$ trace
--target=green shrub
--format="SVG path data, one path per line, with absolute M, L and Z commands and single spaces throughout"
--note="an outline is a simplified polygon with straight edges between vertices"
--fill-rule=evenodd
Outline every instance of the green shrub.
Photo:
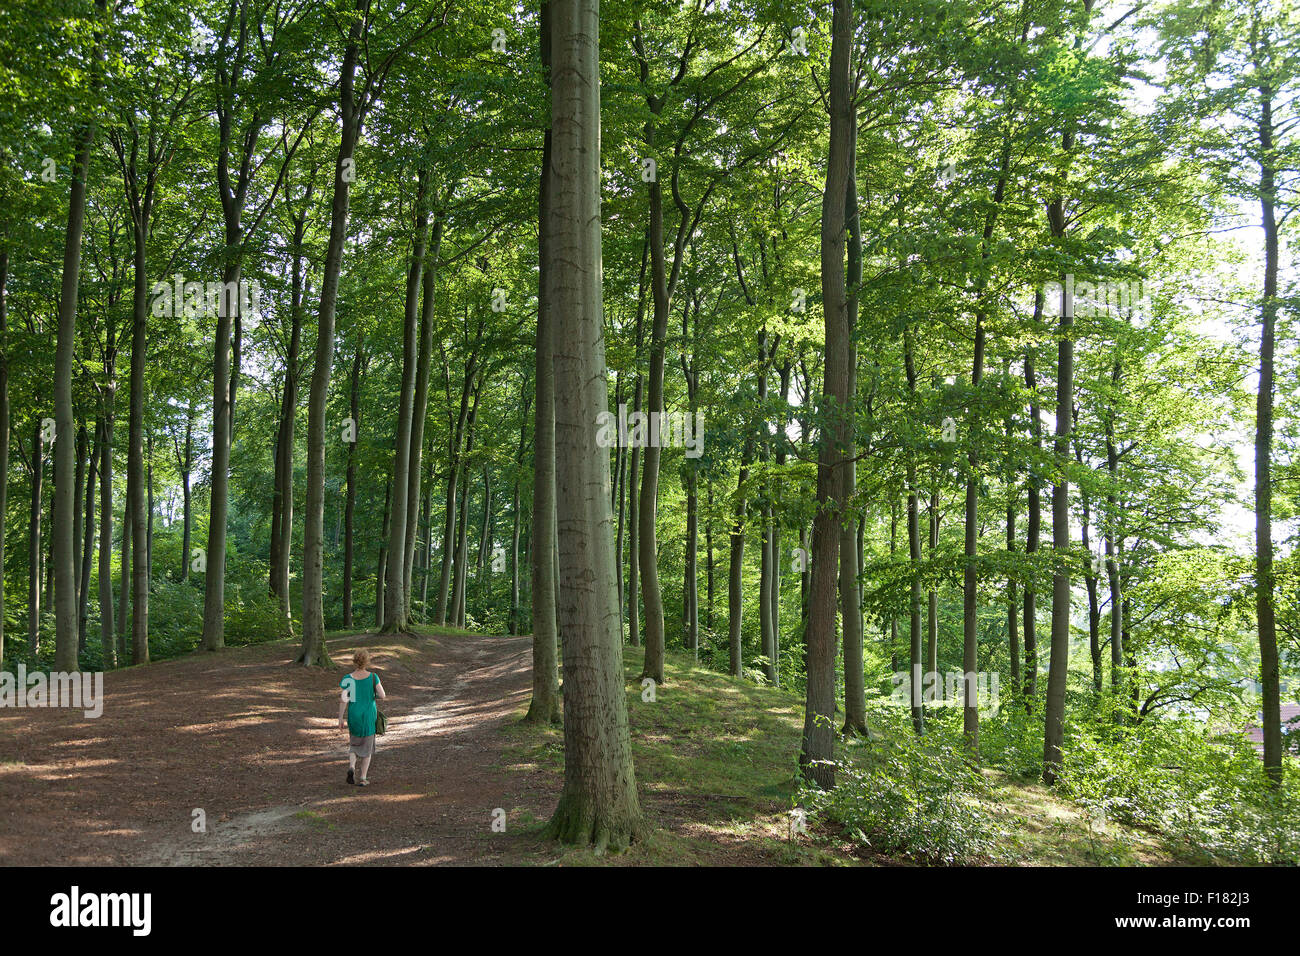
M 1300 862 L 1300 784 L 1294 766 L 1287 765 L 1283 788 L 1274 792 L 1266 785 L 1259 756 L 1243 738 L 1233 735 L 1213 737 L 1189 720 L 1149 719 L 1135 726 L 1109 727 L 1103 731 L 1072 729 L 1064 749 L 1059 788 L 1095 816 L 1157 830 L 1181 852 L 1190 851 L 1209 860 L 1247 864 L 1295 864 Z
M 804 787 L 798 797 L 812 816 L 840 825 L 851 839 L 880 853 L 904 855 L 930 864 L 957 864 L 998 859 L 998 841 L 1003 835 L 995 819 L 980 800 L 986 791 L 983 779 L 954 747 L 930 742 L 904 733 L 895 740 L 876 741 L 861 758 L 836 762 L 837 788 L 827 792 Z

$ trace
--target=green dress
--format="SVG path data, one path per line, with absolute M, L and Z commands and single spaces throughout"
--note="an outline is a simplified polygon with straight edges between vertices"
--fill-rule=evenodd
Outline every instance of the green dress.
M 345 689 L 350 689 L 350 698 L 347 710 L 347 718 L 350 736 L 358 738 L 363 738 L 375 735 L 377 710 L 375 693 L 378 677 L 372 673 L 368 679 L 358 680 L 349 674 L 342 679 L 339 686 Z

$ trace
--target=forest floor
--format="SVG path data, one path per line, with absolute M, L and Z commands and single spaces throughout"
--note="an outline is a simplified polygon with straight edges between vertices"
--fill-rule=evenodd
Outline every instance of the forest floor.
M 280 642 L 207 653 L 107 673 L 103 716 L 87 720 L 78 709 L 0 710 L 0 865 L 307 865 L 333 863 L 396 865 L 576 865 L 904 864 L 909 861 L 865 854 L 827 833 L 788 838 L 803 703 L 793 695 L 709 672 L 672 653 L 654 702 L 641 699 L 639 649 L 625 648 L 636 773 L 651 834 L 625 855 L 601 858 L 545 840 L 542 831 L 562 784 L 562 731 L 520 725 L 530 693 L 530 639 L 423 630 L 413 635 L 340 635 L 328 640 L 336 669 L 301 668 L 290 663 L 297 644 Z M 1014 864 L 1172 863 L 1151 834 L 1088 826 L 1075 810 L 1042 788 L 990 774 L 991 792 L 1015 837 Z M 365 789 L 346 784 L 346 738 L 337 728 L 337 686 L 357 646 L 369 647 L 389 697 L 382 708 L 390 718 Z

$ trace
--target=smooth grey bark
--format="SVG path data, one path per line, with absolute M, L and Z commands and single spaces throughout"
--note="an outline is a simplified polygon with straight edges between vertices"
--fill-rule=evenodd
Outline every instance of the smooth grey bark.
M 8 375 L 7 292 L 9 253 L 7 248 L 0 246 L 0 666 L 4 660 L 5 638 L 5 589 L 4 580 L 6 531 L 4 518 L 7 514 L 7 504 L 10 428 L 10 405 Z
M 1020 644 L 1019 628 L 1020 604 L 1016 579 L 1013 571 L 1009 570 L 1007 578 L 1007 616 L 1008 650 L 1010 666 L 1012 693 L 1017 695 L 1021 689 Z M 1006 519 L 1006 547 L 1009 558 L 1008 569 L 1015 567 L 1016 541 L 1016 508 L 1017 502 L 1014 466 L 1008 466 L 1005 483 L 1007 496 Z M 1013 415 L 1008 411 L 1005 424 L 1006 437 L 1010 446 L 1014 435 Z M 1007 361 L 1006 382 L 1011 381 L 1011 363 Z
M 638 526 L 641 449 L 633 446 L 630 457 L 629 484 L 629 542 L 627 611 L 629 642 L 632 646 L 641 646 L 640 619 L 639 530 Z M 642 355 L 647 284 L 646 271 L 648 261 L 649 237 L 648 230 L 643 245 L 642 266 L 638 289 L 638 305 L 635 324 L 635 354 L 638 371 L 635 378 L 632 413 L 641 412 L 644 384 L 640 368 Z
M 1069 483 L 1063 470 L 1059 470 L 1053 485 L 1052 507 L 1053 545 L 1056 560 L 1053 581 L 1051 643 L 1047 695 L 1045 704 L 1044 761 L 1044 784 L 1050 786 L 1055 783 L 1060 767 L 1064 725 L 1065 694 L 1068 672 L 1070 615 L 1071 603 L 1068 557 L 1070 543 L 1069 526 Z M 1055 455 L 1058 462 L 1067 461 L 1072 430 L 1073 374 L 1072 308 L 1067 307 L 1063 297 L 1059 326 Z M 1052 205 L 1059 211 L 1059 200 Z
M 469 500 L 469 475 L 468 464 L 462 470 L 462 481 L 460 511 L 457 521 L 457 529 L 455 542 L 451 605 L 453 626 L 464 629 L 466 621 L 468 538 Z M 478 407 L 484 379 L 480 374 L 474 387 L 473 400 L 466 425 L 465 457 L 468 463 L 473 450 Z
M 75 477 L 73 493 L 73 542 L 72 553 L 74 572 L 74 600 L 78 609 L 78 653 L 83 647 L 80 628 L 80 572 L 83 538 L 82 509 L 85 472 L 88 452 L 87 447 L 87 435 L 84 421 L 78 421 L 75 448 Z
M 351 442 L 348 450 L 345 484 L 343 608 L 343 627 L 354 628 L 354 600 L 355 518 L 357 473 L 356 442 Z M 359 332 L 351 370 L 349 398 L 350 402 L 350 415 L 354 428 L 359 428 L 359 392 L 360 376 L 365 363 L 364 334 Z
M 970 435 L 968 449 L 969 477 L 966 482 L 964 517 L 963 626 L 963 675 L 976 673 L 978 666 L 978 501 L 979 479 L 977 446 L 974 437 Z M 979 711 L 974 687 L 968 679 L 963 696 L 963 744 L 971 758 L 978 758 Z M 983 373 L 985 346 L 984 314 L 977 312 L 971 386 L 977 394 Z M 968 419 L 968 426 L 973 430 L 974 416 Z
M 74 508 L 74 444 L 75 428 L 72 388 L 81 251 L 94 124 L 89 120 L 78 126 L 64 245 L 63 266 L 58 309 L 53 387 L 55 428 L 53 463 L 55 474 L 61 477 L 54 486 L 51 534 L 55 584 L 55 669 L 66 673 L 79 670 L 74 529 L 77 519 Z M 96 16 L 103 19 L 106 7 L 105 0 L 96 0 Z M 92 60 L 100 61 L 98 28 Z
M 925 668 L 927 674 L 937 674 L 938 663 L 937 658 L 938 634 L 937 604 L 938 598 L 937 590 L 932 586 L 928 591 L 927 632 L 926 641 L 926 661 Z M 931 560 L 936 559 L 939 539 L 939 495 L 937 487 L 937 474 L 931 478 L 935 484 L 930 495 L 928 509 L 928 543 Z
M 465 369 L 456 420 L 449 423 L 450 439 L 448 478 L 444 509 L 444 525 L 439 590 L 434 623 L 441 625 L 447 622 L 448 605 L 457 529 L 458 497 L 461 477 L 462 449 L 469 408 L 469 402 L 478 369 L 477 340 Z M 455 610 L 453 606 L 452 615 L 454 624 Z
M 920 691 L 923 685 L 923 640 L 921 622 L 921 552 L 919 496 L 915 453 L 909 449 L 907 453 L 907 527 L 910 566 L 909 609 L 909 684 L 911 694 L 910 707 L 914 731 L 918 736 L 925 733 L 925 714 Z M 913 328 L 909 325 L 904 330 L 904 351 L 905 373 L 910 398 L 915 402 L 916 396 L 917 374 L 915 364 Z
M 698 459 L 687 458 L 684 463 L 687 520 L 684 549 L 683 614 L 684 644 L 698 662 L 699 638 L 698 542 L 699 538 L 699 474 Z M 699 373 L 698 367 L 699 299 L 697 295 L 683 308 L 682 329 L 683 342 L 690 342 L 689 355 L 687 348 L 683 346 L 680 359 L 687 391 L 687 413 L 690 421 L 695 421 L 698 403 Z M 692 311 L 694 316 L 694 333 L 691 324 Z M 775 680 L 774 671 L 768 678 Z M 771 660 L 775 658 L 774 650 Z
M 290 591 L 290 562 L 293 540 L 294 498 L 293 475 L 295 433 L 298 404 L 303 298 L 308 285 L 303 274 L 304 253 L 303 246 L 314 183 L 309 182 L 305 188 L 300 212 L 293 216 L 293 251 L 291 271 L 290 340 L 286 356 L 285 378 L 276 447 L 276 479 L 274 491 L 274 511 L 276 518 L 273 525 L 270 590 L 280 600 L 280 614 L 285 637 L 293 638 L 292 609 Z
M 482 601 L 486 584 L 485 571 L 489 566 L 488 561 L 494 535 L 493 502 L 490 468 L 485 467 L 483 473 L 483 508 L 475 570 L 475 578 L 479 601 Z
M 711 470 L 705 478 L 705 631 L 711 636 L 714 631 L 714 523 L 711 518 L 714 513 L 714 477 Z
M 382 624 L 386 588 L 386 583 L 388 543 L 391 526 L 391 515 L 392 483 L 391 477 L 386 483 L 385 501 L 383 513 L 382 530 L 376 568 L 375 613 L 374 627 L 378 630 Z
M 1098 600 L 1098 576 L 1092 568 L 1091 532 L 1092 514 L 1091 497 L 1081 489 L 1080 493 L 1081 507 L 1081 538 L 1084 551 L 1090 561 L 1084 576 L 1088 602 L 1088 620 L 1089 644 L 1094 692 L 1099 696 L 1103 688 L 1102 658 L 1100 640 L 1100 614 Z M 1075 450 L 1075 458 L 1079 465 L 1083 466 L 1082 449 L 1077 435 L 1072 437 Z M 1078 422 L 1078 409 L 1074 408 L 1074 421 Z
M 548 832 L 562 841 L 592 845 L 597 852 L 622 849 L 645 832 L 636 789 L 628 725 L 614 563 L 608 455 L 596 442 L 596 416 L 607 407 L 602 305 L 600 142 L 599 0 L 549 0 L 552 73 L 551 225 L 547 237 L 556 267 L 546 274 L 555 324 L 554 343 L 557 527 L 561 566 L 558 624 L 563 635 L 565 772 L 563 790 Z
M 88 595 L 94 550 L 94 537 L 95 491 L 100 450 L 99 435 L 99 426 L 97 421 L 91 447 L 90 456 L 84 476 L 86 484 L 83 498 L 84 516 L 78 516 L 82 522 L 78 595 L 78 651 L 84 651 L 87 639 Z M 0 496 L 0 505 L 4 502 Z M 0 515 L 4 513 L 0 506 Z
M 662 596 L 658 576 L 658 554 L 656 524 L 659 475 L 662 452 L 659 436 L 651 434 L 644 449 L 638 507 L 638 542 L 637 555 L 644 613 L 645 651 L 642 677 L 663 684 L 665 645 L 665 628 Z M 647 396 L 648 412 L 653 415 L 664 411 L 664 368 L 670 293 L 664 274 L 662 203 L 655 198 L 659 193 L 659 183 L 650 183 L 651 199 L 650 243 L 651 247 L 653 310 Z
M 41 523 L 43 511 L 42 502 L 43 489 L 44 447 L 41 422 L 38 417 L 33 428 L 32 453 L 30 470 L 31 482 L 28 554 L 29 570 L 28 607 L 28 648 L 33 658 L 40 653 L 40 632 L 42 541 Z
M 331 663 L 325 644 L 323 584 L 326 404 L 333 359 L 335 318 L 339 278 L 347 229 L 351 178 L 344 175 L 345 166 L 351 168 L 364 116 L 364 104 L 359 104 L 353 87 L 363 26 L 364 0 L 357 0 L 357 17 L 351 25 L 340 71 L 339 105 L 341 118 L 341 136 L 334 175 L 329 237 L 322 279 L 317 338 L 309 397 L 307 449 L 307 483 L 304 513 L 303 600 L 303 636 L 299 664 L 327 666 Z
M 763 666 L 763 673 L 768 680 L 775 682 L 773 627 L 771 614 L 772 604 L 772 561 L 770 527 L 772 519 L 772 510 L 768 487 L 764 485 L 759 492 L 760 572 L 759 601 L 759 628 L 761 653 L 766 662 Z M 757 391 L 757 400 L 760 408 L 766 408 L 768 391 L 768 378 L 770 369 L 766 327 L 759 334 L 759 370 Z M 766 465 L 769 459 L 769 445 L 766 426 L 764 426 L 758 448 L 761 470 L 766 473 Z
M 629 477 L 629 512 L 630 516 L 629 539 L 627 619 L 630 646 L 641 646 L 640 625 L 640 596 L 638 523 L 636 519 L 639 504 L 640 447 L 631 449 Z M 634 411 L 640 411 L 642 388 L 641 378 L 638 374 L 634 397 Z
M 1124 644 L 1122 614 L 1123 599 L 1118 559 L 1121 523 L 1118 507 L 1118 475 L 1119 455 L 1115 441 L 1114 412 L 1111 408 L 1105 416 L 1104 425 L 1109 483 L 1106 498 L 1105 550 L 1110 606 L 1111 693 L 1117 705 L 1121 693 Z M 1118 348 L 1112 367 L 1111 381 L 1113 394 L 1118 395 L 1120 391 L 1122 365 Z M 1116 709 L 1116 720 L 1120 720 L 1120 712 Z
M 402 633 L 410 630 L 407 613 L 406 550 L 408 515 L 411 488 L 412 432 L 416 371 L 421 336 L 419 328 L 419 299 L 427 239 L 428 210 L 426 200 L 429 175 L 425 169 L 417 173 L 417 191 L 412 235 L 413 245 L 407 276 L 402 342 L 402 374 L 398 399 L 396 436 L 394 445 L 393 488 L 387 556 L 386 586 L 381 630 L 386 633 Z
M 620 633 L 623 634 L 626 593 L 623 570 L 626 550 L 624 545 L 627 525 L 627 474 L 630 450 L 621 442 L 616 457 L 615 483 L 616 487 L 616 517 L 617 525 L 615 545 L 616 571 L 616 582 L 620 599 Z M 616 407 L 622 404 L 622 384 L 620 380 L 616 385 Z
M 118 620 L 116 631 L 118 659 L 124 663 L 128 658 L 128 636 L 130 625 L 130 606 L 131 590 L 129 577 L 134 546 L 133 522 L 124 508 L 119 564 L 118 606 L 117 610 Z
M 839 542 L 840 551 L 838 580 L 843 652 L 845 719 L 842 731 L 845 735 L 867 736 L 863 650 L 864 630 L 860 581 L 862 554 L 858 536 L 858 522 L 849 506 L 856 494 L 856 475 L 857 439 L 855 422 L 858 354 L 853 334 L 858 314 L 858 291 L 862 278 L 862 242 L 856 183 L 856 105 L 851 103 L 856 91 L 850 91 L 851 108 L 845 191 L 844 221 L 847 263 L 845 277 L 844 324 L 847 334 L 847 381 L 844 405 L 849 419 L 843 437 L 842 495 L 845 506 L 841 519 Z
M 425 440 L 435 317 L 437 272 L 444 225 L 441 210 L 436 210 L 434 216 L 426 251 L 423 274 L 420 330 L 410 443 L 410 463 L 408 471 L 408 503 L 420 500 L 423 475 L 423 455 Z M 403 596 L 407 618 L 411 618 L 411 600 L 414 559 L 418 529 L 418 516 L 412 515 L 406 527 L 404 592 Z M 426 484 L 426 521 L 432 521 L 428 511 L 428 488 Z M 424 575 L 424 585 L 427 591 L 427 563 Z
M 182 482 L 183 510 L 183 529 L 180 576 L 181 581 L 188 580 L 190 569 L 190 558 L 192 535 L 192 499 L 191 478 L 193 459 L 193 435 L 194 411 L 192 401 L 187 408 L 187 412 L 183 450 L 178 442 L 176 449 L 178 468 Z
M 1037 573 L 1033 563 L 1040 546 L 1041 522 L 1041 499 L 1039 469 L 1032 457 L 1026 476 L 1027 504 L 1027 524 L 1025 554 L 1029 567 L 1024 589 L 1024 611 L 1023 620 L 1025 667 L 1023 694 L 1027 711 L 1032 713 L 1037 695 L 1038 656 L 1036 623 L 1037 613 Z M 1026 348 L 1024 360 L 1024 378 L 1029 397 L 1030 426 L 1032 453 L 1036 455 L 1040 448 L 1042 427 L 1038 399 L 1034 349 L 1031 344 Z M 1037 327 L 1043 313 L 1043 292 L 1036 293 L 1033 326 Z
M 738 475 L 736 496 L 730 532 L 730 547 L 728 573 L 728 632 L 729 672 L 731 676 L 741 676 L 743 672 L 742 626 L 743 620 L 743 563 L 745 542 L 747 505 L 745 496 L 750 464 L 753 454 L 754 440 L 752 434 L 745 439 Z
M 535 383 L 532 531 L 530 535 L 532 642 L 532 694 L 526 722 L 550 724 L 560 722 L 558 622 L 555 594 L 558 582 L 553 543 L 557 539 L 555 379 L 554 360 L 556 318 L 552 307 L 553 237 L 553 132 L 548 123 L 544 136 L 539 186 L 539 272 Z M 552 81 L 552 20 L 550 3 L 541 4 L 541 64 L 549 86 Z
M 1274 167 L 1276 125 L 1273 118 L 1275 92 L 1268 71 L 1261 69 L 1258 90 L 1260 109 L 1257 131 L 1261 159 L 1259 196 L 1265 244 L 1265 254 L 1259 354 L 1259 378 L 1256 402 L 1255 467 L 1255 579 L 1257 632 L 1260 650 L 1263 757 L 1265 773 L 1272 787 L 1280 790 L 1283 778 L 1280 697 L 1280 666 L 1275 617 L 1275 580 L 1272 532 L 1272 450 L 1274 423 L 1275 338 L 1278 312 L 1279 238 L 1276 212 L 1278 171 Z M 1252 29 L 1252 49 L 1262 49 L 1267 60 L 1269 41 Z
M 113 551 L 112 542 L 113 514 L 112 506 L 113 422 L 113 376 L 111 365 L 106 371 L 107 382 L 101 393 L 102 407 L 100 474 L 99 482 L 100 512 L 98 566 L 98 581 L 101 639 L 105 668 L 115 667 L 119 660 L 115 630 L 112 566 Z
M 773 679 L 776 686 L 781 686 L 781 613 L 782 545 L 782 521 L 779 514 L 773 522 L 770 545 L 773 563 L 773 579 L 771 593 Z M 786 435 L 783 418 L 778 433 L 775 437 L 776 445 L 775 457 L 778 475 L 776 484 L 778 501 L 783 501 L 781 473 L 786 465 L 788 439 Z M 779 377 L 781 402 L 785 403 L 788 399 L 791 372 L 793 361 L 788 358 L 781 368 Z
M 511 570 L 509 620 L 509 633 L 514 636 L 520 633 L 520 570 L 519 566 L 521 525 L 521 475 L 527 449 L 527 421 L 531 406 L 531 398 L 527 393 L 525 384 L 525 393 L 521 398 L 523 407 L 521 417 L 519 446 L 515 460 L 515 475 L 513 485 L 511 507 L 512 517 L 511 540 Z M 428 508 L 428 500 L 426 496 L 426 512 Z M 425 579 L 427 584 L 427 563 Z M 431 528 L 431 514 L 429 518 Z
M 134 283 L 129 395 L 127 494 L 128 521 L 131 525 L 134 543 L 130 575 L 132 664 L 148 663 L 149 569 L 148 516 L 146 506 L 146 481 L 144 459 L 144 379 L 148 353 L 149 290 L 146 249 L 151 212 L 154 163 L 151 156 L 150 170 L 146 177 L 147 185 L 142 195 L 132 197 L 132 205 L 138 210 L 134 214 L 134 247 L 135 279 Z M 123 569 L 124 586 L 128 577 Z M 134 168 L 130 178 L 135 179 Z

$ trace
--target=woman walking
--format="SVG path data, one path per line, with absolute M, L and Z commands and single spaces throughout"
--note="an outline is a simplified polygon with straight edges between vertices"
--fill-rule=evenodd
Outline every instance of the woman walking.
M 367 649 L 357 649 L 353 656 L 354 670 L 339 682 L 342 689 L 339 713 L 339 730 L 347 729 L 350 735 L 348 783 L 368 787 L 367 772 L 375 751 L 375 742 L 377 711 L 376 699 L 386 699 L 386 694 L 378 676 L 368 670 L 370 655 Z

